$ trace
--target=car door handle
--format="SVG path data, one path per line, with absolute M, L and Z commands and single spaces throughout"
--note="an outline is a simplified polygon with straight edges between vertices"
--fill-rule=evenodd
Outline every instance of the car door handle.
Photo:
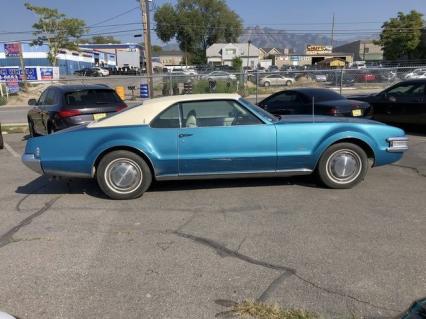
M 185 134 L 181 133 L 180 135 L 179 133 L 179 138 L 188 137 L 192 136 L 194 134 Z

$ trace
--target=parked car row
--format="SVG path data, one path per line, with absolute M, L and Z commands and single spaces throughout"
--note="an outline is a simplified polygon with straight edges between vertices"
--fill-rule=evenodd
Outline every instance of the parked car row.
M 395 124 L 406 124 L 426 126 L 426 79 L 424 80 L 409 80 L 398 83 L 377 94 L 367 95 L 353 95 L 346 98 L 332 90 L 321 88 L 293 88 L 278 92 L 271 95 L 258 103 L 259 107 L 273 115 L 280 117 L 292 115 L 324 115 L 338 117 L 348 117 L 373 119 L 381 122 Z M 50 86 L 43 92 L 38 100 L 32 99 L 28 101 L 32 107 L 28 113 L 28 123 L 31 136 L 46 135 L 76 125 L 86 124 L 109 116 L 127 107 L 114 90 L 104 85 L 66 85 L 64 86 Z M 231 80 L 229 72 L 215 71 L 204 77 L 210 81 L 217 79 L 226 79 Z M 262 81 L 267 81 L 271 77 L 265 77 Z M 282 81 L 287 80 L 273 77 Z

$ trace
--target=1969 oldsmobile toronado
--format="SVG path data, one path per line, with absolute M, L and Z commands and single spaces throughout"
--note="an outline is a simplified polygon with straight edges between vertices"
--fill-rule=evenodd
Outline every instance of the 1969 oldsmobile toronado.
M 57 176 L 95 178 L 104 193 L 112 199 L 128 199 L 140 197 L 149 187 L 153 179 L 158 180 L 209 178 L 232 178 L 237 177 L 306 175 L 316 172 L 324 184 L 331 188 L 351 188 L 364 179 L 369 166 L 379 166 L 398 161 L 409 145 L 403 130 L 380 123 L 363 119 L 320 116 L 294 116 L 276 117 L 235 94 L 210 94 L 206 95 L 189 95 L 158 98 L 146 101 L 141 105 L 118 113 L 110 117 L 86 125 L 73 127 L 47 136 L 29 138 L 22 159 L 27 166 L 38 173 Z

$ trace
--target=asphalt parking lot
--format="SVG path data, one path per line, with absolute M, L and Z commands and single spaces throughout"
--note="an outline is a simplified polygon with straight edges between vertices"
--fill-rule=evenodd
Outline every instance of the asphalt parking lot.
M 0 310 L 25 318 L 212 318 L 228 309 L 217 300 L 241 301 L 249 299 L 278 304 L 284 307 L 304 308 L 334 318 L 396 316 L 414 300 L 426 296 L 426 248 L 424 240 L 426 231 L 426 136 L 410 135 L 410 149 L 403 160 L 393 165 L 371 169 L 363 183 L 352 190 L 330 190 L 319 187 L 309 178 L 294 178 L 156 183 L 141 199 L 129 201 L 113 201 L 105 198 L 94 182 L 83 180 L 51 181 L 32 172 L 21 164 L 19 157 L 26 142 L 21 134 L 4 135 L 7 149 L 0 150 L 0 212 L 1 216 L 0 231 Z

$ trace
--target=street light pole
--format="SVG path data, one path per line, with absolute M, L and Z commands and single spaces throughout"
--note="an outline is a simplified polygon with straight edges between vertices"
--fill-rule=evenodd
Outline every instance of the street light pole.
M 149 95 L 152 99 L 153 95 L 153 88 L 152 65 L 151 41 L 150 30 L 150 20 L 149 7 L 148 0 L 139 0 L 141 11 L 144 36 L 144 48 L 146 65 L 146 69 L 148 78 Z

